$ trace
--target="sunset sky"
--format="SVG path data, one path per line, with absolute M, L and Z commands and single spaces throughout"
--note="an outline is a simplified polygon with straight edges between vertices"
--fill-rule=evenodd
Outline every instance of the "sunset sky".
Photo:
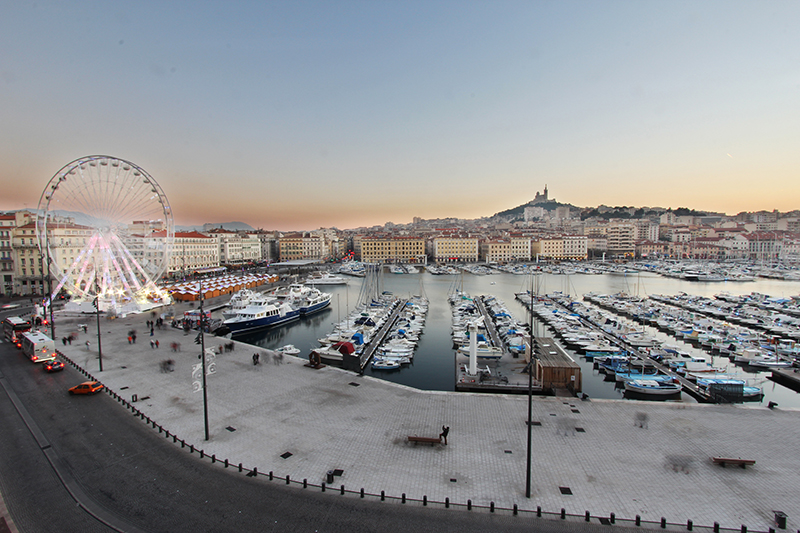
M 46 182 L 65 164 L 84 155 L 103 154 L 129 160 L 148 171 L 167 193 L 178 225 L 238 220 L 263 229 L 349 228 L 424 218 L 488 216 L 528 201 L 547 184 L 552 198 L 579 206 L 618 205 L 685 207 L 725 212 L 800 209 L 800 2 L 794 1 L 520 1 L 403 1 L 65 2 L 0 0 L 0 184 L 0 210 L 35 208 Z

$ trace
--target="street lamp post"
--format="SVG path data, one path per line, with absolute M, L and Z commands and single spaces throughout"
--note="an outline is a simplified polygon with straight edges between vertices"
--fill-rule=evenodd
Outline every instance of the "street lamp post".
M 99 284 L 97 276 L 97 271 L 95 267 L 95 281 L 96 295 L 95 300 L 96 314 L 97 330 L 98 344 L 99 366 L 99 371 L 103 372 L 102 355 L 101 333 L 100 322 L 100 311 L 99 307 L 100 303 L 99 294 Z
M 528 410 L 527 433 L 527 449 L 526 472 L 526 498 L 531 498 L 531 471 L 532 467 L 531 463 L 532 447 L 532 381 L 534 353 L 534 332 L 533 309 L 533 274 L 531 277 L 531 287 L 529 292 L 530 302 L 529 306 L 530 318 L 529 356 L 528 369 L 529 378 L 528 381 Z
M 199 282 L 200 294 L 200 318 L 199 322 L 201 346 L 202 374 L 203 401 L 204 409 L 204 418 L 205 440 L 209 441 L 209 429 L 208 410 L 207 391 L 206 368 L 206 363 L 204 341 L 204 332 L 205 320 L 203 308 L 204 295 L 202 288 L 202 278 Z

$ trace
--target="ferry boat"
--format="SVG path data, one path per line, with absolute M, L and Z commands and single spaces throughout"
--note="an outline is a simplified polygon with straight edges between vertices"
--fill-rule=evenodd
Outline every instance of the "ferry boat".
M 299 310 L 289 303 L 264 296 L 260 296 L 250 301 L 246 307 L 238 312 L 235 316 L 224 321 L 223 325 L 228 327 L 233 335 L 247 331 L 275 326 L 299 319 L 300 315 Z
M 290 284 L 284 300 L 289 303 L 298 310 L 301 316 L 306 316 L 315 313 L 324 309 L 330 305 L 331 298 L 331 294 L 325 293 L 314 287 L 308 287 L 302 284 Z
M 259 294 L 249 289 L 242 289 L 234 294 L 231 298 L 228 304 L 228 309 L 222 312 L 223 320 L 235 317 L 238 312 L 244 309 L 254 298 L 258 297 Z
M 336 285 L 347 284 L 347 280 L 340 276 L 336 276 L 326 271 L 314 272 L 307 278 L 306 283 L 310 285 Z

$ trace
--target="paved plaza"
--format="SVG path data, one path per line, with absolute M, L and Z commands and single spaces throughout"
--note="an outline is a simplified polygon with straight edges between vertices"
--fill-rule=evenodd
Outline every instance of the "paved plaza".
M 58 349 L 129 402 L 136 395 L 135 407 L 175 435 L 221 460 L 319 485 L 330 470 L 342 470 L 333 485 L 370 493 L 442 501 L 511 507 L 571 513 L 642 519 L 709 526 L 718 521 L 721 527 L 765 531 L 773 525 L 775 510 L 788 514 L 788 530 L 800 528 L 800 456 L 794 448 L 800 440 L 800 412 L 761 406 L 732 406 L 542 397 L 534 397 L 532 437 L 532 497 L 525 497 L 528 400 L 523 396 L 423 391 L 329 367 L 317 370 L 304 366 L 307 360 L 295 357 L 273 358 L 270 351 L 239 343 L 226 352 L 228 340 L 206 335 L 206 348 L 223 347 L 207 386 L 210 441 L 204 441 L 203 393 L 194 391 L 193 366 L 199 363 L 200 348 L 194 341 L 196 334 L 169 327 L 149 333 L 145 325 L 150 313 L 101 321 L 104 371 L 98 372 L 95 317 L 56 317 L 58 340 L 85 322 L 89 329 L 70 345 L 57 344 Z M 450 427 L 447 445 L 409 444 L 408 435 L 437 437 L 444 425 Z M 711 456 L 753 459 L 757 464 L 746 468 L 714 466 Z M 187 303 L 173 306 L 177 316 L 190 308 Z M 138 331 L 135 345 L 127 340 L 130 329 Z M 252 364 L 255 352 L 260 353 L 260 364 Z M 172 372 L 162 362 L 173 359 Z M 171 344 L 180 342 L 180 351 L 172 351 Z M 159 348 L 151 347 L 150 340 L 159 340 Z

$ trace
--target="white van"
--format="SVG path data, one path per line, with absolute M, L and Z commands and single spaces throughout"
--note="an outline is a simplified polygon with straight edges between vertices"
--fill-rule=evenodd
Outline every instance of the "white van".
M 35 363 L 51 361 L 56 358 L 56 351 L 54 341 L 39 331 L 26 332 L 22 334 L 22 347 L 23 353 L 29 357 Z

